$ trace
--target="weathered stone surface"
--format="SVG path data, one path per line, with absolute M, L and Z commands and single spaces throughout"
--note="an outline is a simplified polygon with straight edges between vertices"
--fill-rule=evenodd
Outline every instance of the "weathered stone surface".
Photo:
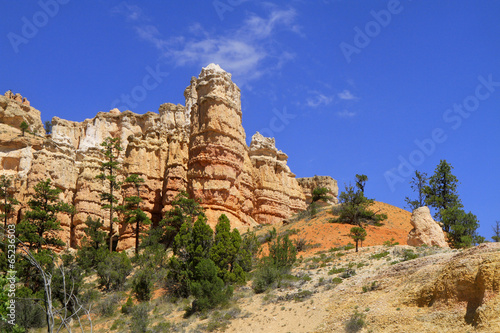
M 29 125 L 28 130 L 36 134 L 43 135 L 44 133 L 43 125 L 40 116 L 40 111 L 30 106 L 30 102 L 19 94 L 14 95 L 11 91 L 7 91 L 4 96 L 0 96 L 0 123 L 12 126 L 19 129 L 22 122 L 24 121 Z
M 410 221 L 414 228 L 409 232 L 407 244 L 412 246 L 429 245 L 427 246 L 449 247 L 445 239 L 443 231 L 437 222 L 434 221 L 427 206 L 423 206 L 414 210 Z
M 255 207 L 254 214 L 255 218 L 259 223 L 270 224 L 280 223 L 295 212 L 306 208 L 305 197 L 294 175 L 290 170 L 286 163 L 288 156 L 276 148 L 274 138 L 263 137 L 258 131 L 252 138 L 249 152 L 253 167 L 253 176 L 255 185 Z
M 187 191 L 190 196 L 200 201 L 206 212 L 211 226 L 215 225 L 220 214 L 227 214 L 233 227 L 263 223 L 277 223 L 306 207 L 306 198 L 294 175 L 286 164 L 287 155 L 275 148 L 274 139 L 255 134 L 251 146 L 247 147 L 245 132 L 242 126 L 242 114 L 239 89 L 231 80 L 231 75 L 212 63 L 202 70 L 198 78 L 193 78 L 185 92 L 186 106 L 167 103 L 161 105 L 158 113 L 148 112 L 142 115 L 116 109 L 106 112 L 100 112 L 93 118 L 78 123 L 54 117 L 52 121 L 53 128 L 50 136 L 28 134 L 22 138 L 19 126 L 23 120 L 29 122 L 31 131 L 44 133 L 39 111 L 22 103 L 23 98 L 16 95 L 0 96 L 0 138 L 0 171 L 15 178 L 16 196 L 23 204 L 21 211 L 25 211 L 27 201 L 34 185 L 41 180 L 51 178 L 56 186 L 62 190 L 61 199 L 75 206 L 75 216 L 61 216 L 63 231 L 61 236 L 68 246 L 77 246 L 83 235 L 84 223 L 88 216 L 103 219 L 104 229 L 109 230 L 109 212 L 101 209 L 100 195 L 107 186 L 97 179 L 103 159 L 101 143 L 108 137 L 120 138 L 121 150 L 118 161 L 122 167 L 117 176 L 120 182 L 129 174 L 136 173 L 146 181 L 140 193 L 143 200 L 142 207 L 155 223 L 159 221 L 174 199 L 182 191 Z M 114 234 L 119 237 L 118 250 L 134 246 L 132 226 L 114 224 Z M 132 192 L 133 188 L 125 188 L 117 193 L 119 203 Z
M 309 204 L 312 202 L 312 192 L 315 188 L 322 187 L 329 189 L 331 191 L 328 195 L 332 197 L 327 203 L 334 204 L 338 203 L 338 185 L 336 180 L 329 176 L 315 176 L 313 177 L 298 178 L 297 180 L 302 189 L 303 192 L 306 198 L 306 203 Z

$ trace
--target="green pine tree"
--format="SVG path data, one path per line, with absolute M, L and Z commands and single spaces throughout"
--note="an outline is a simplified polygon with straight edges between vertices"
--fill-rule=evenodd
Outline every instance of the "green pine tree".
M 312 190 L 312 202 L 315 202 L 320 200 L 326 202 L 334 197 L 328 195 L 329 192 L 330 194 L 330 190 L 328 188 L 322 187 L 318 187 Z
M 96 178 L 101 180 L 106 183 L 107 192 L 101 193 L 101 201 L 106 203 L 102 205 L 102 209 L 109 209 L 109 219 L 110 223 L 109 238 L 109 251 L 113 252 L 113 223 L 118 222 L 114 217 L 114 206 L 118 201 L 114 192 L 120 189 L 120 183 L 117 179 L 117 173 L 119 170 L 119 163 L 117 160 L 121 149 L 119 138 L 115 138 L 107 137 L 101 145 L 103 147 L 102 152 L 105 158 L 105 162 L 101 162 L 101 174 L 97 175 Z
M 184 223 L 193 224 L 198 218 L 200 216 L 206 217 L 203 209 L 199 203 L 193 199 L 190 199 L 186 192 L 182 192 L 177 195 L 172 203 L 172 208 L 166 212 L 164 219 L 161 220 L 158 227 L 161 229 L 161 235 L 160 240 L 167 248 L 172 245 L 176 235 L 180 231 L 181 227 Z
M 22 132 L 22 136 L 25 136 L 25 131 L 28 130 L 29 126 L 27 122 L 25 121 L 24 121 L 20 124 L 20 128 Z
M 460 207 L 456 206 L 441 210 L 442 220 L 444 224 L 449 226 L 448 241 L 452 247 L 461 248 L 469 247 L 480 242 L 481 237 L 476 232 L 479 225 L 476 215 L 472 214 L 471 212 L 467 213 Z
M 2 202 L 0 206 L 3 213 L 0 215 L 4 220 L 4 228 L 7 229 L 8 218 L 12 211 L 12 207 L 20 203 L 9 193 L 9 191 L 12 183 L 11 179 L 4 175 L 0 175 L 0 199 Z
M 66 213 L 70 214 L 75 210 L 72 206 L 65 203 L 59 199 L 59 195 L 62 191 L 52 186 L 51 180 L 47 179 L 36 184 L 34 188 L 35 193 L 28 203 L 29 210 L 25 214 L 23 220 L 18 224 L 17 229 L 19 239 L 29 245 L 30 251 L 40 252 L 43 245 L 58 246 L 65 246 L 64 242 L 59 238 L 56 232 L 61 229 L 57 216 L 60 213 Z
M 429 179 L 429 186 L 424 187 L 425 201 L 426 205 L 435 208 L 436 212 L 434 216 L 435 219 L 442 222 L 444 226 L 443 228 L 445 232 L 450 232 L 451 226 L 448 221 L 444 221 L 442 211 L 448 209 L 455 207 L 462 208 L 463 206 L 458 196 L 457 191 L 458 179 L 450 171 L 454 168 L 445 160 L 441 160 L 435 170 L 435 172 Z
M 135 224 L 135 253 L 138 254 L 139 246 L 140 226 L 145 225 L 152 224 L 149 218 L 146 214 L 140 207 L 140 203 L 142 202 L 142 198 L 140 196 L 140 186 L 144 183 L 144 179 L 139 177 L 137 174 L 132 174 L 125 179 L 124 183 L 135 187 L 136 195 L 131 196 L 124 198 L 125 204 L 123 205 L 124 223 Z
M 245 257 L 242 247 L 242 239 L 237 229 L 234 229 L 231 233 L 230 226 L 230 222 L 226 215 L 222 214 L 219 218 L 215 230 L 214 244 L 213 245 L 210 252 L 210 259 L 214 262 L 217 267 L 217 275 L 226 283 L 244 283 L 246 279 L 245 273 L 242 268 L 239 261 Z
M 77 257 L 77 261 L 80 267 L 82 267 L 85 271 L 89 272 L 96 269 L 98 264 L 103 261 L 109 253 L 107 245 L 106 232 L 102 231 L 103 225 L 102 221 L 99 219 L 94 219 L 88 216 L 85 224 L 86 226 L 83 230 L 85 234 L 82 240 L 80 248 L 78 250 Z
M 338 223 L 347 223 L 356 225 L 362 228 L 362 223 L 379 223 L 387 218 L 387 214 L 378 214 L 370 210 L 369 207 L 373 205 L 374 201 L 375 200 L 366 198 L 364 194 L 364 188 L 367 177 L 363 175 L 356 175 L 357 180 L 356 184 L 357 190 L 351 184 L 345 186 L 345 190 L 340 194 L 339 199 L 340 206 L 338 209 L 338 217 L 331 220 L 331 222 Z
M 350 229 L 349 237 L 350 237 L 355 241 L 356 247 L 356 252 L 358 252 L 358 245 L 359 241 L 364 241 L 367 235 L 367 233 L 365 229 L 361 227 L 354 227 Z

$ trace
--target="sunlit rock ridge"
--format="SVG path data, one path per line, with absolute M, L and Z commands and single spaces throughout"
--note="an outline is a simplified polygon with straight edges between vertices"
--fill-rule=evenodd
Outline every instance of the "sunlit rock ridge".
M 73 216 L 61 216 L 63 231 L 61 236 L 68 246 L 77 246 L 83 235 L 84 223 L 88 216 L 101 218 L 109 230 L 109 218 L 107 212 L 101 209 L 100 195 L 105 188 L 101 180 L 96 179 L 103 159 L 101 143 L 108 137 L 120 138 L 121 147 L 119 179 L 123 180 L 129 174 L 136 173 L 146 181 L 140 193 L 143 199 L 142 207 L 157 224 L 180 191 L 187 191 L 192 198 L 199 200 L 206 211 L 210 225 L 214 227 L 220 214 L 227 214 L 233 227 L 280 223 L 297 211 L 305 209 L 312 189 L 310 180 L 300 183 L 287 165 L 288 156 L 276 148 L 274 138 L 267 138 L 258 133 L 252 136 L 250 147 L 246 146 L 246 135 L 242 125 L 240 90 L 231 79 L 231 75 L 214 63 L 202 69 L 199 77 L 193 77 L 184 94 L 186 101 L 185 106 L 168 103 L 160 105 L 158 113 L 150 112 L 141 115 L 128 111 L 113 110 L 99 113 L 93 118 L 78 123 L 54 117 L 52 121 L 52 135 L 45 135 L 39 111 L 32 107 L 27 99 L 10 91 L 0 98 L 0 173 L 12 177 L 14 181 L 13 193 L 22 204 L 17 207 L 17 220 L 21 220 L 34 185 L 41 180 L 49 178 L 62 190 L 61 199 L 75 206 L 76 212 Z M 134 246 L 131 226 L 118 224 L 114 232 L 119 237 L 118 250 Z M 25 120 L 31 132 L 22 137 L 19 126 Z M 322 184 L 331 184 L 332 194 L 337 195 L 336 181 L 322 179 Z M 118 195 L 126 197 L 128 188 Z

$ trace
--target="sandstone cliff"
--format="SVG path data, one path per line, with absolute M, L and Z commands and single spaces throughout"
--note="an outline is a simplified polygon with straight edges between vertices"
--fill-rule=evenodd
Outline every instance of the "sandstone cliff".
M 302 190 L 306 196 L 306 203 L 309 204 L 312 202 L 312 193 L 315 188 L 322 187 L 327 188 L 330 192 L 328 195 L 332 197 L 329 201 L 329 203 L 334 204 L 338 203 L 338 185 L 336 180 L 329 176 L 316 176 L 312 177 L 298 178 L 297 180 L 299 184 L 302 188 Z
M 39 111 L 30 106 L 28 101 L 21 96 L 10 93 L 0 97 L 0 172 L 14 178 L 15 197 L 22 203 L 17 216 L 21 218 L 33 186 L 38 182 L 49 177 L 62 192 L 61 198 L 76 207 L 75 216 L 61 216 L 63 231 L 60 237 L 70 246 L 76 246 L 83 235 L 84 223 L 88 215 L 104 220 L 105 228 L 109 228 L 108 214 L 101 209 L 100 195 L 104 185 L 96 178 L 103 158 L 100 145 L 106 137 L 119 137 L 122 148 L 119 158 L 121 169 L 119 180 L 132 173 L 136 173 L 146 180 L 141 192 L 144 209 L 156 224 L 180 191 L 186 191 L 206 209 L 210 224 L 214 225 L 222 212 L 229 217 L 233 227 L 247 225 L 277 223 L 306 207 L 306 196 L 310 189 L 301 187 L 286 163 L 288 156 L 276 148 L 274 140 L 255 133 L 249 148 L 245 143 L 246 137 L 242 124 L 240 90 L 231 80 L 231 75 L 212 63 L 202 70 L 198 78 L 193 77 L 185 92 L 186 106 L 167 103 L 160 106 L 158 113 L 151 112 L 141 115 L 128 111 L 121 112 L 117 109 L 99 113 L 93 118 L 78 123 L 54 117 L 52 121 L 52 134 L 45 137 Z M 133 246 L 131 226 L 118 225 L 114 231 L 119 238 L 118 250 Z M 28 122 L 31 133 L 21 137 L 19 126 L 22 121 Z M 127 192 L 126 188 L 119 196 L 120 201 Z

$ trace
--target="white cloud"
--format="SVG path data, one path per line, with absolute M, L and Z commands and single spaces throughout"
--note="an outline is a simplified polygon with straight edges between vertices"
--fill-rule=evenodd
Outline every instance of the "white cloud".
M 134 27 L 138 37 L 150 43 L 156 48 L 167 58 L 179 66 L 190 65 L 205 66 L 212 62 L 218 64 L 225 70 L 237 76 L 242 81 L 246 81 L 260 77 L 265 73 L 281 68 L 284 64 L 294 58 L 294 54 L 280 49 L 273 38 L 278 30 L 300 34 L 300 29 L 294 22 L 297 14 L 294 9 L 283 10 L 272 8 L 267 17 L 262 17 L 252 14 L 243 22 L 240 28 L 220 34 L 211 34 L 205 31 L 200 24 L 194 24 L 189 28 L 190 36 L 186 37 L 176 36 L 165 39 L 154 25 L 141 24 Z M 132 13 L 127 16 L 134 16 Z
M 342 118 L 350 118 L 355 116 L 356 114 L 355 112 L 349 111 L 345 109 L 342 111 L 337 112 L 337 116 L 338 116 Z
M 306 102 L 307 106 L 315 108 L 323 105 L 324 106 L 328 105 L 333 101 L 333 97 L 331 96 L 327 96 L 321 93 L 315 92 L 313 93 L 316 95 L 310 98 L 307 98 Z
M 147 21 L 148 19 L 147 17 L 139 6 L 127 4 L 123 2 L 119 5 L 111 9 L 111 12 L 115 14 L 120 14 L 124 16 L 127 20 L 128 21 L 132 22 L 141 21 Z
M 336 95 L 341 99 L 344 100 L 352 100 L 357 98 L 350 92 L 350 91 L 346 89 Z

